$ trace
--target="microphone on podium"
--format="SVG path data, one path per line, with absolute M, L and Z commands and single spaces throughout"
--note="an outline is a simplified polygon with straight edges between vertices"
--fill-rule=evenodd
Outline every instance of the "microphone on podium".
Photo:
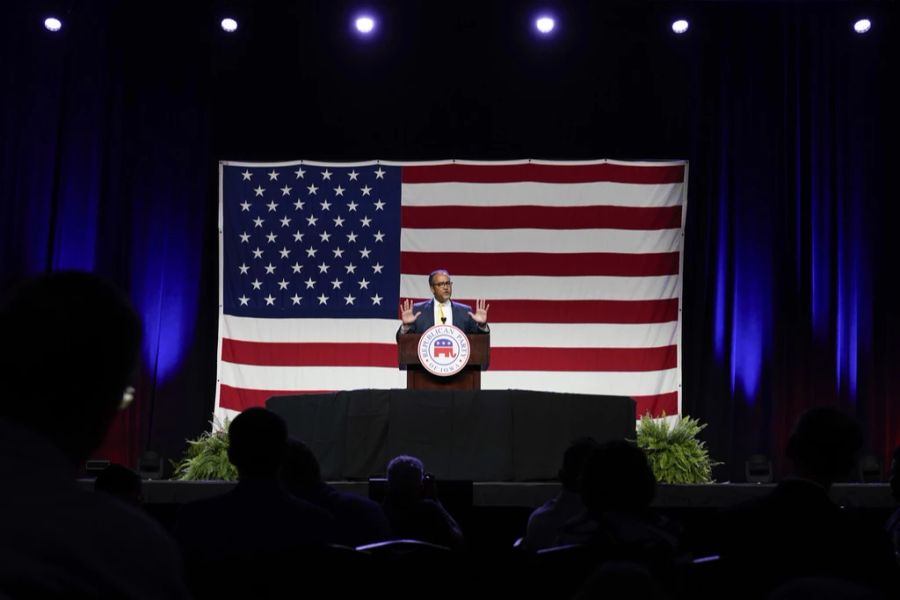
M 441 320 L 442 324 L 446 324 L 446 322 L 447 318 L 445 317 L 441 317 Z

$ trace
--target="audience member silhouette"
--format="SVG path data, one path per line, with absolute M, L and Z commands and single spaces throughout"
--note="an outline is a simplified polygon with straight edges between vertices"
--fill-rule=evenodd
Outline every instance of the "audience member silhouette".
M 233 490 L 219 496 L 189 503 L 182 506 L 177 516 L 175 534 L 183 549 L 189 567 L 239 559 L 260 560 L 331 542 L 333 537 L 333 518 L 325 511 L 288 493 L 279 480 L 278 473 L 284 456 L 287 439 L 286 425 L 281 417 L 263 408 L 250 408 L 238 415 L 230 424 L 228 458 L 238 471 L 239 482 Z
M 95 491 L 108 494 L 119 499 L 128 504 L 135 506 L 141 506 L 143 502 L 142 481 L 138 473 L 122 465 L 113 463 L 108 466 L 96 477 L 94 487 Z
M 0 480 L 4 481 L 0 502 L 0 595 L 35 598 L 61 597 L 178 598 L 187 596 L 177 547 L 155 522 L 138 510 L 104 494 L 82 490 L 75 482 L 76 470 L 103 439 L 122 402 L 123 394 L 137 365 L 141 329 L 139 319 L 120 290 L 98 277 L 87 273 L 63 272 L 37 277 L 11 292 L 0 308 L 0 330 L 4 337 L 0 350 L 0 376 L 5 386 L 0 398 Z
M 336 543 L 354 547 L 391 538 L 391 532 L 389 524 L 380 505 L 368 498 L 355 494 L 341 492 L 322 480 L 319 463 L 309 446 L 298 440 L 289 437 L 281 472 L 281 478 L 286 488 L 290 493 L 331 513 L 336 519 Z
M 643 451 L 627 441 L 613 440 L 599 445 L 586 459 L 582 472 L 581 495 L 586 508 L 586 519 L 569 521 L 558 541 L 565 543 L 585 543 L 590 545 L 601 555 L 612 559 L 642 561 L 660 568 L 667 568 L 675 558 L 679 549 L 679 532 L 676 525 L 653 512 L 649 508 L 656 492 L 656 480 Z
M 562 488 L 558 494 L 533 511 L 528 520 L 523 546 L 526 550 L 535 551 L 553 546 L 563 527 L 568 521 L 584 515 L 586 509 L 580 494 L 581 472 L 585 461 L 591 452 L 599 446 L 593 438 L 582 438 L 572 443 L 564 452 L 562 465 L 558 473 Z
M 891 589 L 892 567 L 886 537 L 855 519 L 829 498 L 829 491 L 833 483 L 845 477 L 856 462 L 855 456 L 862 444 L 861 430 L 853 419 L 833 407 L 817 407 L 802 413 L 789 437 L 786 453 L 792 464 L 792 474 L 779 483 L 768 495 L 735 508 L 725 515 L 723 555 L 731 572 L 744 583 L 737 591 L 745 597 L 759 597 L 786 581 L 800 577 L 834 577 L 887 590 Z
M 390 524 L 394 537 L 398 539 L 415 539 L 459 550 L 464 544 L 463 534 L 457 523 L 436 498 L 431 476 L 426 481 L 423 463 L 416 457 L 401 455 L 391 460 L 387 469 L 388 487 L 382 506 Z

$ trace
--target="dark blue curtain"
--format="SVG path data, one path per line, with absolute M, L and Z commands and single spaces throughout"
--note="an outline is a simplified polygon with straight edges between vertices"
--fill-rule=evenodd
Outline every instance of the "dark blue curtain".
M 214 392 L 218 286 L 217 160 L 508 158 L 686 158 L 691 159 L 683 292 L 683 410 L 710 424 L 704 435 L 721 467 L 718 478 L 741 478 L 745 457 L 760 451 L 778 457 L 793 419 L 807 406 L 836 402 L 858 417 L 865 426 L 867 448 L 885 461 L 900 438 L 896 406 L 899 312 L 892 300 L 898 198 L 894 185 L 900 99 L 891 84 L 900 70 L 900 21 L 896 4 L 855 2 L 567 3 L 560 8 L 562 33 L 551 42 L 536 43 L 525 31 L 528 11 L 503 4 L 461 0 L 451 8 L 423 3 L 382 2 L 384 30 L 375 42 L 355 44 L 346 27 L 347 9 L 331 2 L 230 2 L 227 7 L 242 23 L 237 35 L 226 36 L 216 29 L 223 3 L 161 1 L 146 10 L 130 3 L 96 1 L 56 4 L 66 24 L 57 35 L 42 30 L 45 4 L 20 2 L 3 19 L 0 108 L 0 282 L 4 287 L 28 274 L 63 268 L 89 269 L 107 275 L 129 291 L 144 320 L 146 335 L 137 404 L 123 416 L 100 454 L 130 463 L 146 447 L 177 458 L 185 439 L 207 427 Z M 690 15 L 693 27 L 685 37 L 672 36 L 667 25 L 675 14 Z M 876 23 L 865 37 L 851 32 L 852 20 L 865 13 Z

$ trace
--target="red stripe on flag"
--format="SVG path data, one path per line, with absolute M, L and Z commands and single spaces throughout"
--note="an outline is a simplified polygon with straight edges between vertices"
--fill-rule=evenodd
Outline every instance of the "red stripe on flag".
M 527 163 L 514 165 L 477 165 L 455 164 L 423 166 L 403 166 L 402 171 L 402 183 L 435 183 L 454 182 L 477 183 L 512 183 L 519 182 L 574 183 L 608 182 L 646 184 L 661 184 L 680 183 L 684 181 L 684 165 L 638 166 L 603 163 L 583 165 L 551 165 Z
M 437 264 L 457 275 L 498 276 L 511 275 L 536 276 L 658 276 L 679 274 L 679 252 L 641 254 L 619 253 L 488 253 L 442 252 L 438 253 L 412 252 L 401 252 L 401 273 L 428 275 Z
M 398 367 L 398 353 L 396 344 L 358 343 L 297 343 L 253 342 L 222 338 L 222 361 L 239 364 L 274 366 L 347 366 Z
M 649 413 L 651 417 L 658 418 L 658 417 L 678 415 L 678 392 L 671 392 L 657 395 L 645 396 L 633 396 L 632 398 L 636 403 L 636 417 L 639 419 L 644 415 Z
M 401 208 L 401 222 L 403 228 L 430 229 L 454 228 L 484 230 L 526 228 L 557 230 L 596 229 L 650 230 L 677 229 L 681 227 L 682 206 L 650 207 L 592 206 L 547 207 L 543 206 L 510 206 L 494 207 L 445 205 L 441 206 L 405 206 Z
M 642 371 L 674 368 L 677 364 L 676 346 L 651 348 L 539 348 L 501 347 L 491 349 L 491 370 L 556 371 Z M 223 339 L 223 361 L 238 364 L 269 366 L 325 366 L 344 367 L 348 366 L 397 367 L 398 359 L 396 344 L 370 344 L 375 349 L 368 353 L 361 351 L 367 344 L 301 343 L 263 343 Z
M 648 348 L 539 348 L 503 347 L 491 349 L 490 370 L 495 371 L 577 371 L 600 372 L 628 372 L 651 371 L 675 368 L 677 364 L 677 346 L 672 346 Z
M 220 384 L 220 406 L 224 408 L 236 411 L 242 411 L 248 408 L 260 406 L 264 407 L 267 400 L 271 397 L 277 396 L 296 395 L 314 394 L 331 392 L 333 390 L 315 390 L 293 391 L 271 390 L 262 390 L 239 388 L 234 387 L 224 384 Z
M 615 300 L 497 300 L 489 299 L 490 309 L 489 317 L 491 323 L 616 323 L 620 324 L 673 322 L 678 320 L 678 298 L 670 299 L 633 301 Z M 472 306 L 476 305 L 474 300 L 455 300 Z

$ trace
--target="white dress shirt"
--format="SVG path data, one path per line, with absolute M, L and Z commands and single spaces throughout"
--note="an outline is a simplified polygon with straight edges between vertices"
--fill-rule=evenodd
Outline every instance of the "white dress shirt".
M 453 325 L 452 305 L 449 300 L 443 303 L 440 303 L 435 300 L 433 304 L 434 316 L 434 321 L 435 325 Z M 446 319 L 447 320 L 442 322 L 441 317 L 441 308 L 443 308 L 443 314 Z

